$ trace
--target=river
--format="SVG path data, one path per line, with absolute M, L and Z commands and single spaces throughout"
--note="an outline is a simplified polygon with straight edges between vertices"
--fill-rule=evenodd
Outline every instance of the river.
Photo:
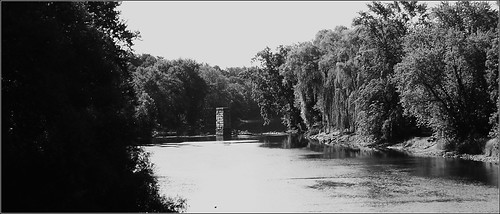
M 300 142 L 287 136 L 274 136 L 220 141 L 184 142 L 145 146 L 145 150 L 151 153 L 151 157 L 162 193 L 168 196 L 180 196 L 187 199 L 188 212 L 494 212 L 499 213 L 498 164 L 478 162 L 455 159 L 414 157 L 393 151 L 367 151 L 320 145 L 314 142 Z

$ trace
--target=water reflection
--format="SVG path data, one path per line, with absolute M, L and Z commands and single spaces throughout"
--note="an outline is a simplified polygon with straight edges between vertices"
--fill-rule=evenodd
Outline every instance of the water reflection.
M 351 148 L 344 146 L 335 144 L 329 145 L 320 144 L 317 140 L 310 140 L 307 147 L 313 151 L 320 152 L 320 154 L 310 155 L 306 156 L 306 158 L 318 158 L 333 159 L 356 158 L 389 158 L 387 157 L 396 158 L 402 158 L 410 156 L 405 153 L 387 149 L 388 150 L 372 149 L 365 149 Z
M 221 141 L 228 140 L 230 137 L 231 136 L 227 137 L 229 136 L 220 135 L 216 135 L 216 141 Z
M 170 196 L 181 195 L 188 199 L 188 212 L 397 212 L 405 209 L 414 212 L 498 212 L 498 165 L 494 164 L 453 159 L 415 157 L 394 151 L 368 150 L 352 149 L 340 146 L 328 146 L 308 141 L 299 135 L 265 136 L 238 136 L 230 140 L 214 141 L 183 142 L 171 143 L 151 146 L 146 149 L 152 152 L 151 160 L 156 166 L 156 172 L 162 187 L 162 192 Z
M 311 151 L 320 152 L 317 154 L 306 154 L 302 157 L 309 159 L 337 159 L 356 158 L 364 163 L 368 171 L 380 171 L 385 169 L 396 169 L 401 172 L 407 172 L 417 176 L 446 178 L 449 179 L 461 180 L 467 182 L 477 182 L 498 187 L 498 173 L 499 171 L 498 164 L 481 162 L 459 159 L 455 159 L 436 157 L 417 157 L 411 156 L 405 153 L 389 149 L 385 150 L 363 150 L 350 148 L 339 145 L 328 145 L 320 144 L 316 141 L 310 141 L 307 146 Z
M 433 158 L 412 158 L 413 162 L 408 162 L 406 167 L 410 170 L 412 174 L 420 176 L 437 177 L 456 179 L 471 182 L 478 182 L 498 187 L 498 165 L 493 163 L 489 163 L 457 159 Z
M 415 157 L 402 152 L 388 149 L 387 150 L 373 149 L 358 149 L 350 148 L 340 145 L 325 145 L 313 140 L 308 140 L 301 135 L 294 134 L 290 134 L 285 136 L 269 136 L 262 139 L 261 147 L 286 149 L 301 148 L 306 147 L 310 150 L 319 153 L 307 154 L 301 156 L 306 159 L 344 159 L 355 158 L 362 161 L 367 170 L 373 172 L 382 171 L 387 169 L 392 170 L 396 169 L 400 172 L 406 172 L 418 176 L 441 178 L 460 180 L 466 182 L 477 182 L 498 187 L 498 164 L 472 161 L 460 159 L 450 159 L 438 157 Z
M 308 141 L 303 135 L 299 134 L 293 134 L 291 133 L 286 135 L 272 136 L 264 136 L 261 140 L 263 143 L 259 147 L 276 148 L 286 149 L 301 148 L 305 147 L 308 145 Z
M 157 141 L 157 146 L 166 147 L 176 147 L 192 144 L 180 143 L 188 141 L 213 142 L 216 140 L 226 144 L 237 143 L 259 143 L 259 147 L 269 148 L 290 149 L 305 148 L 316 153 L 306 153 L 299 156 L 305 159 L 354 159 L 361 162 L 367 172 L 372 172 L 377 173 L 389 170 L 395 170 L 402 173 L 410 173 L 411 175 L 436 178 L 442 178 L 458 180 L 465 182 L 480 183 L 498 187 L 498 175 L 499 171 L 498 164 L 480 162 L 458 159 L 453 159 L 437 157 L 415 157 L 395 150 L 357 149 L 347 147 L 340 145 L 328 145 L 322 144 L 315 140 L 308 140 L 303 135 L 297 134 L 287 134 L 285 135 L 272 135 L 268 136 L 250 135 L 245 135 L 220 138 L 213 136 L 193 138 L 161 139 Z

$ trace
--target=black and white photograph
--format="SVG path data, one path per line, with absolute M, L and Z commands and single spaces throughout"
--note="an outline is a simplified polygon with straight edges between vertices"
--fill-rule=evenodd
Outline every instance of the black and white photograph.
M 499 168 L 500 103 L 499 92 L 499 74 L 500 1 L 159 1 L 1 1 L 1 174 L 0 213 L 131 213 L 496 213 L 500 213 Z

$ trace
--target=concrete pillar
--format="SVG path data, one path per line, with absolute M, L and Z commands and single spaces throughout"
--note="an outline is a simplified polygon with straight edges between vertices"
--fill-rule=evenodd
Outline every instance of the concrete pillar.
M 224 140 L 224 138 L 229 138 L 231 135 L 231 126 L 230 109 L 227 107 L 219 107 L 217 108 L 216 109 L 216 134 L 217 140 Z

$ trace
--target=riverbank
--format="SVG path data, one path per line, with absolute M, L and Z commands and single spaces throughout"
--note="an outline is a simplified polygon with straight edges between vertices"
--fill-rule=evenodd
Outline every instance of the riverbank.
M 155 175 L 158 179 L 162 193 L 170 197 L 180 195 L 188 200 L 188 212 L 214 212 L 218 213 L 231 212 L 297 212 L 301 213 L 314 212 L 368 213 L 379 212 L 383 213 L 410 210 L 414 212 L 445 212 L 498 213 L 498 164 L 479 164 L 469 161 L 461 163 L 442 158 L 431 159 L 404 157 L 393 152 L 358 152 L 336 147 L 326 148 L 311 142 L 308 147 L 291 145 L 295 140 L 285 136 L 281 137 L 260 138 L 258 143 L 203 143 L 189 142 L 179 146 L 151 146 L 143 148 L 151 154 L 151 163 L 155 164 Z
M 370 150 L 377 149 L 390 149 L 400 151 L 415 156 L 430 157 L 459 158 L 467 160 L 479 161 L 486 162 L 499 163 L 498 140 L 493 138 L 486 143 L 485 149 L 482 154 L 475 155 L 467 154 L 459 154 L 446 151 L 440 142 L 435 140 L 431 140 L 430 137 L 416 137 L 394 145 L 375 145 L 373 141 L 355 134 L 342 135 L 337 132 L 327 134 L 321 133 L 307 137 L 313 140 L 317 140 L 319 143 L 327 145 L 341 145 L 349 148 L 356 149 Z

